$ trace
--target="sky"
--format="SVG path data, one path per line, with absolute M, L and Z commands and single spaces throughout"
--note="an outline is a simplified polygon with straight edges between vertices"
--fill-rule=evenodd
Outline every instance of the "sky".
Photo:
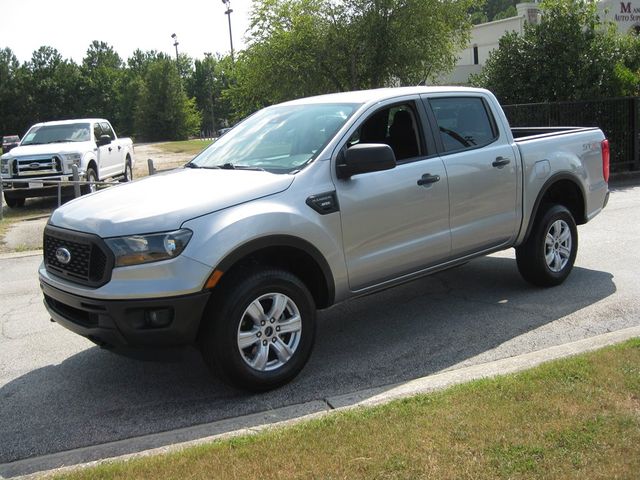
M 29 61 L 33 51 L 44 44 L 56 48 L 64 58 L 70 58 L 80 64 L 92 40 L 104 41 L 113 47 L 123 60 L 129 58 L 135 49 L 160 51 L 175 56 L 174 40 L 170 37 L 174 32 L 177 36 L 179 53 L 186 53 L 194 58 L 203 58 L 205 52 L 225 54 L 229 52 L 229 34 L 226 7 L 221 0 L 127 0 L 108 0 L 101 2 L 86 0 L 0 0 L 0 48 L 10 47 L 20 62 Z M 234 51 L 244 46 L 243 38 L 249 23 L 250 0 L 231 0 L 231 16 Z

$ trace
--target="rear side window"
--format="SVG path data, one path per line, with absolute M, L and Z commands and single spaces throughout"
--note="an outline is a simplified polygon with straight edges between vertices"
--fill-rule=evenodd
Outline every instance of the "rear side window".
M 451 97 L 430 99 L 429 103 L 434 113 L 437 123 L 440 136 L 442 140 L 445 152 L 451 152 L 480 147 L 493 142 L 498 136 L 494 121 L 483 100 L 477 97 Z

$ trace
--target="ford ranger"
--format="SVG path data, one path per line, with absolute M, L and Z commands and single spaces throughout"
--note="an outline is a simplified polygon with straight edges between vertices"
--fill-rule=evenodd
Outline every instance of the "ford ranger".
M 72 180 L 72 165 L 78 166 L 80 179 L 92 182 L 100 181 L 109 178 L 118 177 L 125 181 L 131 180 L 134 158 L 132 141 L 128 138 L 118 138 L 109 122 L 103 119 L 80 119 L 38 123 L 30 128 L 18 146 L 0 157 L 0 174 L 3 185 L 5 201 L 9 207 L 19 207 L 24 205 L 26 198 L 50 196 L 57 194 L 57 184 L 51 181 Z M 83 187 L 85 194 L 96 190 L 95 183 L 90 183 Z
M 517 267 L 526 281 L 544 288 L 562 283 L 572 270 L 578 246 L 577 225 L 586 223 L 603 209 L 608 201 L 609 145 L 599 128 L 511 129 L 494 95 L 483 89 L 443 87 L 411 87 L 340 93 L 296 100 L 266 108 L 250 116 L 180 169 L 101 191 L 70 202 L 54 211 L 44 232 L 44 260 L 38 271 L 45 304 L 53 320 L 100 345 L 117 350 L 197 344 L 207 364 L 225 381 L 245 389 L 266 390 L 286 383 L 300 372 L 310 356 L 315 334 L 316 310 L 462 264 L 478 256 L 515 247 Z

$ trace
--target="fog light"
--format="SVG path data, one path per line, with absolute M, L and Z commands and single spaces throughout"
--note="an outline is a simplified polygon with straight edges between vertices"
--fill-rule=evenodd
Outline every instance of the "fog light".
M 145 314 L 145 322 L 148 327 L 153 328 L 160 328 L 168 326 L 172 322 L 173 318 L 173 309 L 168 309 L 147 310 Z

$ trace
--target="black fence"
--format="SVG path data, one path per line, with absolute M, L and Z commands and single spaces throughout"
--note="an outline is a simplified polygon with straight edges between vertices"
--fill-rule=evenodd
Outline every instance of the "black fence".
M 594 126 L 601 128 L 610 141 L 611 157 L 611 173 L 640 171 L 640 97 L 632 97 L 584 101 L 508 105 L 503 107 L 507 117 L 512 127 L 579 126 L 587 127 Z

